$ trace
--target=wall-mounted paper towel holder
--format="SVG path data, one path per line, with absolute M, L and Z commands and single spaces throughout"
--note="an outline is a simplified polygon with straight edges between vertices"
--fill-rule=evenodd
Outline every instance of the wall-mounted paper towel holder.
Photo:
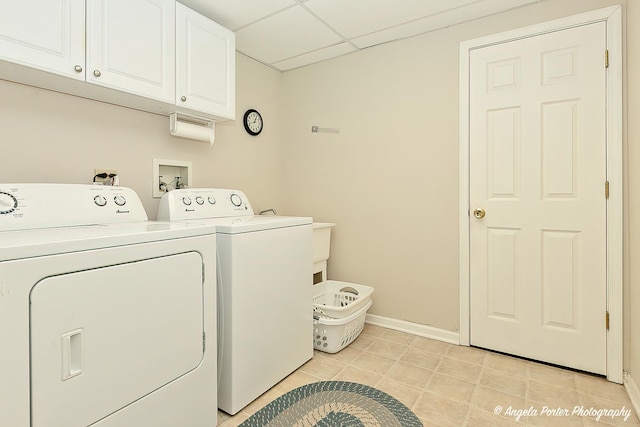
M 200 141 L 209 142 L 210 146 L 213 146 L 215 139 L 215 121 L 210 120 L 175 112 L 169 114 L 170 122 L 170 134 L 174 136 L 197 140 Z

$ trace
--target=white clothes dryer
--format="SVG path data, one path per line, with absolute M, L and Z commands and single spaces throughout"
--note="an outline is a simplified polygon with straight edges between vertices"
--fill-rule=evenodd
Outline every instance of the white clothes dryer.
M 216 292 L 215 227 L 149 222 L 137 194 L 129 188 L 88 185 L 25 184 L 0 184 L 0 361 L 0 426 L 43 427 L 216 426 L 217 383 L 210 378 L 216 376 Z
M 219 334 L 218 345 L 219 363 L 218 407 L 229 414 L 235 414 L 259 396 L 313 357 L 312 232 L 312 218 L 304 217 L 270 216 L 255 215 L 246 195 L 242 191 L 225 189 L 186 189 L 172 191 L 164 195 L 159 205 L 158 220 L 180 221 L 215 224 L 217 234 L 219 306 L 218 304 Z

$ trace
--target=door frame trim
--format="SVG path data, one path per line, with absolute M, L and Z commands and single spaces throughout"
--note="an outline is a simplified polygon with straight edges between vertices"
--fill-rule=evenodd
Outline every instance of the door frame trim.
M 623 383 L 623 143 L 622 40 L 622 11 L 619 5 L 567 17 L 467 41 L 460 43 L 459 118 L 459 274 L 460 324 L 459 333 L 460 345 L 470 346 L 470 265 L 469 142 L 469 58 L 471 50 L 597 22 L 606 22 L 607 46 L 609 53 L 609 66 L 606 75 L 606 125 L 607 129 L 606 154 L 607 178 L 610 184 L 609 198 L 607 202 L 607 261 L 607 309 L 609 313 L 609 329 L 607 333 L 606 365 L 607 380 L 618 383 Z

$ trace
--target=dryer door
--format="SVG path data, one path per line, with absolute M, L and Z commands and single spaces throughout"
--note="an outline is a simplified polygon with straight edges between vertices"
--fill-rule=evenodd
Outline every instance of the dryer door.
M 195 252 L 179 254 L 45 278 L 35 285 L 31 293 L 30 330 L 31 351 L 32 427 L 88 426 L 196 368 L 203 358 L 203 328 L 202 257 Z

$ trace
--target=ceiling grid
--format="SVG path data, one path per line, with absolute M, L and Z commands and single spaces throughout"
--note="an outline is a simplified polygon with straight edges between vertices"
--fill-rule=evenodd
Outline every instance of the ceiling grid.
M 544 0 L 178 0 L 184 4 L 236 32 L 236 48 L 238 52 L 281 71 L 294 69 L 384 43 L 411 37 L 538 2 Z

